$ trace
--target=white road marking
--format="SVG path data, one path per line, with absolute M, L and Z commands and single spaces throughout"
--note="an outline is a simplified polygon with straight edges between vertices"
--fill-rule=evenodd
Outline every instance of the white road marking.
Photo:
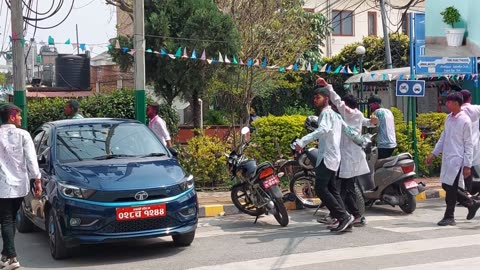
M 265 270 L 270 269 L 279 269 L 332 262 L 355 259 L 367 258 L 390 255 L 403 254 L 441 249 L 458 248 L 469 246 L 472 248 L 480 248 L 480 233 L 473 235 L 469 235 L 450 237 L 431 239 L 423 239 L 384 244 L 328 250 L 307 253 L 293 254 L 275 257 L 223 264 L 191 268 L 193 270 L 202 270 L 227 269 L 231 270 L 238 269 L 240 270 L 247 269 Z M 470 264 L 462 264 L 464 266 Z
M 418 264 L 414 265 L 397 267 L 393 268 L 384 268 L 380 270 L 416 270 L 420 269 L 425 270 L 436 270 L 440 269 L 445 270 L 453 270 L 476 269 L 480 269 L 480 257 L 476 257 L 472 258 L 463 259 L 438 262 L 432 262 L 424 264 Z

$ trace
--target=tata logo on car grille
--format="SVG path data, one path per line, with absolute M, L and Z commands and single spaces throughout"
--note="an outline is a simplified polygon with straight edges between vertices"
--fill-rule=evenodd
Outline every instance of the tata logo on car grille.
M 134 197 L 135 199 L 139 201 L 146 200 L 148 197 L 148 193 L 144 191 L 139 191 L 141 192 L 137 192 Z

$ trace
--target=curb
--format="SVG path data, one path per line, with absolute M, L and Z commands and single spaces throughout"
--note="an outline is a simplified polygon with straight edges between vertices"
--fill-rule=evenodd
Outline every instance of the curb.
M 239 214 L 241 212 L 232 204 L 214 204 L 210 205 L 199 205 L 199 218 L 210 217 L 224 216 L 229 215 Z M 441 198 L 445 198 L 445 191 L 442 189 L 435 189 L 433 190 L 427 190 L 421 193 L 416 196 L 416 200 L 420 201 L 424 200 Z M 296 210 L 295 203 L 293 202 L 286 202 L 286 206 L 288 210 Z

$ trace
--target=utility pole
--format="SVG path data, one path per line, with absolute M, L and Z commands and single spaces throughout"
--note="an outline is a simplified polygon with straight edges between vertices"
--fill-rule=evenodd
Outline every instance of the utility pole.
M 331 45 L 332 35 L 330 30 L 326 38 L 326 53 L 327 57 L 331 57 L 332 55 Z M 332 15 L 331 4 L 331 0 L 327 0 L 326 4 L 327 6 L 327 22 L 332 22 Z
M 387 69 L 389 69 L 393 68 L 392 63 L 390 45 L 387 25 L 386 14 L 385 4 L 385 0 L 380 0 L 380 4 L 382 20 L 383 31 L 385 48 L 386 65 Z
M 135 80 L 134 78 L 135 88 L 135 105 L 136 119 L 142 123 L 146 123 L 146 108 L 145 85 L 145 47 L 144 24 L 144 0 L 134 0 L 134 44 L 134 48 L 135 52 L 134 57 L 135 67 L 134 72 Z
M 11 14 L 12 36 L 13 50 L 12 48 L 13 58 L 13 71 L 14 93 L 14 104 L 19 107 L 22 111 L 22 128 L 27 128 L 27 106 L 26 102 L 25 79 L 26 69 L 25 71 L 25 66 L 24 49 L 22 44 L 24 39 L 23 26 L 23 14 L 22 5 L 23 1 L 11 1 Z
M 79 40 L 78 31 L 78 24 L 76 24 L 76 33 L 77 49 L 77 53 L 79 56 L 80 52 L 80 50 L 79 52 L 80 48 Z

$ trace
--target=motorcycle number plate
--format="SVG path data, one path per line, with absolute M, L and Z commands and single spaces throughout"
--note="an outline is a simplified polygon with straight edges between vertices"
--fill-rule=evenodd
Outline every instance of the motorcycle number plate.
M 268 177 L 262 182 L 262 183 L 265 189 L 267 189 L 271 188 L 271 187 L 279 184 L 280 182 L 279 178 L 275 175 L 273 175 Z
M 413 180 L 408 180 L 410 181 L 406 181 L 403 183 L 406 189 L 410 189 L 415 188 L 418 186 L 417 182 Z

